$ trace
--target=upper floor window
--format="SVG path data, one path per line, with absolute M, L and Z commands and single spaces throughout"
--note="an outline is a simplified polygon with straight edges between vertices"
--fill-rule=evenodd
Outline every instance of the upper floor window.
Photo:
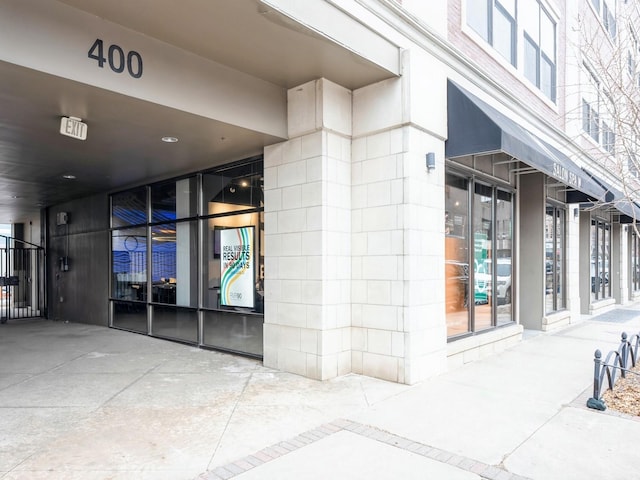
M 598 14 L 606 31 L 612 39 L 616 39 L 617 27 L 615 17 L 615 9 L 616 5 L 615 0 L 591 0 L 591 4 Z
M 613 127 L 614 123 L 614 104 L 613 100 L 603 87 L 591 69 L 586 65 L 584 65 L 584 70 L 586 77 L 586 81 L 582 83 L 582 120 L 583 130 L 596 142 L 605 150 L 611 154 L 615 153 L 616 134 Z
M 523 72 L 525 77 L 550 99 L 556 102 L 556 23 L 540 0 L 467 0 L 466 23 L 505 58 L 509 63 Z M 522 30 L 521 47 L 519 47 L 518 34 Z M 522 61 L 518 60 L 518 51 L 522 56 Z
M 616 29 L 615 10 L 610 9 L 608 5 L 606 0 L 603 0 L 603 4 L 602 17 L 605 28 L 613 40 L 616 36 Z M 610 2 L 613 3 L 615 7 L 615 2 Z
M 640 74 L 636 74 L 637 66 L 637 59 L 640 52 L 640 45 L 638 40 L 638 36 L 632 24 L 629 24 L 628 29 L 630 37 L 629 49 L 627 53 L 627 58 L 628 72 L 632 79 L 637 79 L 638 86 L 640 86 Z
M 520 0 L 521 16 L 523 20 L 524 50 L 524 75 L 554 102 L 556 99 L 556 59 L 555 55 L 556 47 L 556 25 L 548 13 L 538 0 Z
M 613 155 L 615 152 L 615 133 L 612 128 L 607 122 L 603 120 L 602 123 L 602 145 L 605 150 Z
M 638 169 L 638 160 L 640 159 L 633 154 L 629 154 L 627 158 L 627 172 L 632 176 L 636 178 L 640 177 L 640 173 Z
M 599 127 L 600 123 L 600 108 L 599 83 L 597 79 L 590 69 L 585 65 L 584 70 L 586 74 L 587 81 L 583 83 L 582 94 L 582 118 L 583 130 L 595 141 L 599 143 L 600 139 L 600 131 Z
M 599 142 L 599 115 L 597 109 L 597 103 L 591 103 L 583 99 L 583 109 L 582 116 L 583 130 L 593 138 L 597 142 Z
M 490 44 L 508 61 L 516 67 L 516 0 L 477 0 L 467 2 L 467 23 L 486 41 Z

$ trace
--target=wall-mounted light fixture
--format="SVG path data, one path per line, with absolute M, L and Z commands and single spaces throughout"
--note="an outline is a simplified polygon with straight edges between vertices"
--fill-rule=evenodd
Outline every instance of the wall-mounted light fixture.
M 434 152 L 430 152 L 426 154 L 426 166 L 428 171 L 434 170 L 435 168 L 435 154 Z
M 579 216 L 579 211 L 580 213 L 579 207 L 578 209 L 577 207 L 573 209 L 573 212 L 574 218 L 578 218 Z

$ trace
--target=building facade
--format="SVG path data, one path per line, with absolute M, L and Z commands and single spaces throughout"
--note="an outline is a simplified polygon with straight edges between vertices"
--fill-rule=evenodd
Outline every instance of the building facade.
M 99 2 L 4 1 L 0 9 L 5 35 L 23 39 L 21 26 L 38 24 L 59 60 L 47 62 L 35 54 L 42 43 L 25 39 L 16 50 L 0 49 L 3 67 L 55 76 L 62 92 L 73 83 L 120 98 L 133 99 L 130 119 L 144 136 L 145 113 L 160 105 L 168 123 L 193 126 L 179 144 L 192 144 L 195 154 L 154 152 L 154 164 L 138 151 L 123 165 L 136 175 L 94 190 L 47 205 L 37 219 L 48 254 L 48 315 L 52 318 L 89 322 L 205 347 L 260 357 L 266 366 L 322 380 L 353 372 L 409 385 L 519 342 L 524 329 L 547 331 L 578 321 L 581 317 L 636 300 L 640 294 L 640 242 L 635 220 L 637 124 L 628 126 L 639 84 L 637 2 L 629 0 L 441 0 L 362 0 L 293 2 L 282 0 L 191 2 L 181 7 L 178 20 L 192 26 L 193 32 L 171 31 L 163 14 L 145 19 L 141 11 L 120 1 L 107 8 Z M 222 16 L 215 32 L 227 47 L 198 43 L 199 19 Z M 88 48 L 87 57 L 114 71 L 106 78 L 91 64 L 58 52 L 77 41 Z M 84 113 L 90 132 L 118 114 L 104 110 Z M 224 23 L 256 27 L 242 37 Z M 241 59 L 247 37 L 259 52 Z M 604 59 L 624 59 L 617 72 Z M 53 105 L 50 116 L 74 113 Z M 201 118 L 215 122 L 215 129 L 199 124 Z M 195 146 L 209 142 L 205 156 Z M 80 24 L 85 31 L 69 35 Z M 107 156 L 101 166 L 116 162 Z

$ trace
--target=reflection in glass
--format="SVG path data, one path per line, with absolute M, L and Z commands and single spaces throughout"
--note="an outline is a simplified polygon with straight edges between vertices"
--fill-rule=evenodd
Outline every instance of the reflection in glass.
M 474 1 L 470 2 L 467 2 L 467 24 L 472 28 L 484 39 L 488 41 L 489 39 L 489 24 L 488 3 L 485 1 Z
M 263 185 L 262 162 L 253 162 L 204 173 L 202 177 L 203 186 L 202 211 L 203 215 L 211 215 L 263 207 Z
M 264 212 L 260 211 L 264 206 L 262 161 L 233 166 L 204 173 L 202 177 L 203 184 L 202 213 L 210 218 L 202 220 L 203 244 L 203 266 L 202 270 L 203 304 L 204 308 L 234 310 L 234 307 L 223 307 L 220 302 L 221 250 L 220 232 L 225 229 L 245 227 L 252 227 L 255 234 L 254 242 L 255 250 L 253 261 L 254 277 L 254 308 L 250 311 L 262 313 L 264 309 Z
M 156 225 L 151 228 L 152 242 L 152 302 L 186 306 L 197 306 L 197 255 L 193 255 L 197 250 L 197 224 L 194 220 L 185 222 L 171 223 Z
M 603 245 L 603 257 L 604 261 L 603 270 L 604 298 L 611 298 L 610 265 L 610 254 L 611 232 L 610 225 L 605 223 L 603 230 L 604 230 Z
M 554 207 L 547 205 L 545 219 L 545 312 L 552 312 L 555 310 L 554 297 L 554 260 L 555 256 L 554 251 L 555 228 L 554 215 Z
M 631 288 L 632 292 L 637 292 L 640 288 L 640 238 L 633 227 L 630 228 L 631 234 L 630 232 L 631 268 Z
M 473 273 L 474 297 L 474 331 L 479 331 L 493 326 L 492 306 L 494 302 L 492 291 L 492 264 L 493 254 L 491 242 L 492 240 L 493 208 L 492 187 L 476 183 L 474 187 L 473 206 L 473 246 L 474 250 Z
M 143 303 L 129 302 L 113 301 L 112 304 L 113 311 L 112 322 L 112 326 L 117 328 L 146 334 L 148 332 L 147 319 L 147 306 Z
M 263 356 L 263 317 L 260 315 L 254 315 L 247 313 L 237 313 L 218 311 L 205 311 L 204 316 L 203 332 L 204 334 L 203 344 L 208 346 L 216 348 L 238 352 L 243 352 L 259 356 Z
M 205 312 L 208 346 L 262 356 L 264 249 L 263 161 L 260 156 L 243 162 L 216 168 L 191 177 L 167 181 L 111 195 L 112 247 L 112 278 L 111 285 L 112 313 L 111 324 L 115 327 L 195 344 L 202 340 L 199 336 L 202 327 L 200 307 L 221 310 Z M 250 227 L 242 233 L 253 232 L 254 247 L 253 264 L 255 275 L 246 275 L 252 280 L 243 285 L 254 293 L 253 308 L 220 307 L 217 294 L 220 284 L 220 233 L 224 228 Z
M 177 308 L 164 305 L 153 305 L 153 317 L 151 333 L 153 336 L 163 337 L 190 343 L 197 343 L 198 339 L 198 326 L 197 311 L 194 309 Z
M 565 221 L 566 213 L 563 208 L 547 205 L 546 209 L 545 224 L 545 312 L 548 313 L 566 308 L 565 269 Z
M 597 294 L 599 286 L 598 277 L 597 266 L 596 261 L 598 256 L 597 249 L 597 228 L 595 220 L 591 220 L 590 233 L 590 270 L 591 286 L 591 290 L 590 297 L 592 302 L 597 298 Z
M 448 337 L 470 332 L 469 305 L 469 260 L 468 237 L 468 180 L 453 175 L 447 174 L 446 180 L 445 217 L 445 276 L 446 286 L 445 291 L 447 334 Z
M 555 310 L 566 309 L 565 267 L 565 240 L 566 210 L 562 209 L 556 209 L 556 239 L 555 243 L 556 253 L 554 265 L 555 269 L 555 274 L 554 278 L 555 282 L 554 289 L 554 293 L 556 297 L 555 302 Z
M 597 298 L 605 298 L 605 293 L 606 288 L 605 281 L 606 283 L 605 268 L 605 259 L 603 253 L 605 242 L 605 235 L 604 226 L 599 222 L 597 233 L 598 251 L 597 264 L 597 268 L 599 283 L 598 293 Z
M 115 299 L 137 301 L 146 301 L 147 295 L 147 244 L 146 227 L 116 230 L 112 231 L 112 288 L 111 297 Z
M 611 286 L 609 280 L 610 252 L 610 237 L 611 235 L 610 224 L 598 220 L 592 219 L 591 224 L 591 301 L 609 297 L 611 296 Z
M 263 285 L 264 271 L 264 241 L 263 224 L 260 220 L 263 215 L 262 211 L 231 216 L 214 217 L 203 221 L 204 264 L 202 270 L 203 280 L 203 307 L 217 309 L 224 308 L 220 302 L 221 256 L 221 243 L 220 232 L 225 229 L 251 226 L 254 232 L 259 233 L 258 238 L 254 239 L 255 248 L 259 255 L 254 254 L 253 262 L 254 274 L 254 307 L 253 311 L 262 313 L 264 309 L 264 289 Z
M 197 214 L 197 177 L 191 177 L 183 179 L 172 181 L 151 186 L 151 204 L 152 210 L 151 214 L 153 223 L 160 222 L 174 221 L 178 219 L 191 217 Z
M 497 190 L 496 213 L 495 264 L 495 275 L 493 280 L 495 287 L 493 291 L 496 307 L 496 324 L 501 325 L 513 321 L 512 306 L 512 282 L 513 278 L 512 271 L 513 225 L 513 209 L 512 194 L 505 191 Z
M 114 228 L 137 225 L 141 225 L 147 223 L 147 191 L 146 187 L 142 187 L 120 193 L 111 196 L 111 227 Z
M 507 61 L 514 65 L 516 61 L 515 50 L 516 24 L 514 19 L 506 12 L 501 8 L 495 8 L 493 11 L 493 28 L 492 32 L 493 36 L 493 46 Z

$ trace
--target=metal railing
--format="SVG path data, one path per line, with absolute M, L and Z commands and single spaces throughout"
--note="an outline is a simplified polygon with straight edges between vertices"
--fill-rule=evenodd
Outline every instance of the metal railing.
M 6 323 L 9 319 L 38 317 L 44 315 L 45 307 L 45 278 L 44 271 L 45 259 L 44 248 L 22 240 L 0 235 L 0 323 Z
M 632 370 L 637 364 L 640 345 L 640 334 L 635 334 L 628 338 L 626 331 L 621 334 L 621 341 L 617 350 L 613 350 L 609 352 L 603 362 L 601 350 L 595 350 L 594 361 L 594 373 L 593 396 L 587 400 L 587 407 L 599 410 L 606 410 L 606 405 L 602 397 L 602 389 L 605 378 L 605 374 L 608 384 L 608 389 L 613 390 L 619 373 L 623 379 L 629 373 L 636 375 Z

